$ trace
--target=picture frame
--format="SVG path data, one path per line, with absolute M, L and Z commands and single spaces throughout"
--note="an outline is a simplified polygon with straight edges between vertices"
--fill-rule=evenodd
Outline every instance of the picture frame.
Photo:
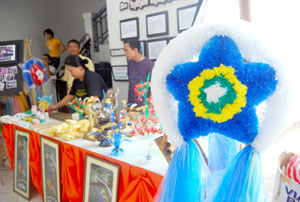
M 13 191 L 28 200 L 30 200 L 31 181 L 29 165 L 29 139 L 30 135 L 29 132 L 27 132 L 17 129 L 15 129 L 14 134 L 14 172 L 13 187 Z
M 141 55 L 146 57 L 147 55 L 147 41 L 146 40 L 142 40 L 138 42 L 140 42 L 140 51 Z
M 121 41 L 124 41 L 125 39 L 134 38 L 139 38 L 139 21 L 138 17 L 134 17 L 136 18 L 132 18 L 123 20 L 120 21 L 120 35 Z
M 84 183 L 84 187 L 83 202 L 87 202 L 98 201 L 101 197 L 105 198 L 107 202 L 116 202 L 117 198 L 119 178 L 120 166 L 99 158 L 87 154 L 86 157 L 85 166 Z
M 129 77 L 128 79 L 128 70 L 127 65 L 117 65 L 119 66 L 114 66 L 112 67 L 113 77 L 115 81 L 128 81 Z
M 177 8 L 177 21 L 178 33 L 182 32 L 188 29 L 192 26 L 196 11 L 197 11 L 197 8 L 198 4 L 192 4 L 194 5 L 184 6 L 186 7 Z
M 13 42 L 0 42 L 0 64 L 6 64 L 17 63 L 18 59 L 18 53 L 17 48 L 18 50 L 18 44 Z
M 41 164 L 42 178 L 43 198 L 43 202 L 52 201 L 60 202 L 61 200 L 60 179 L 60 169 L 59 148 L 59 143 L 56 142 L 45 137 L 41 136 L 40 140 L 41 150 Z
M 165 11 L 161 12 L 148 15 L 146 15 L 146 21 L 147 33 L 147 37 L 152 37 L 168 35 L 169 33 L 168 13 L 168 12 L 169 11 Z
M 119 48 L 115 49 L 110 49 L 110 56 L 113 57 L 124 56 L 125 55 L 124 50 L 123 48 Z
M 147 43 L 147 51 L 149 60 L 156 61 L 160 53 L 167 45 L 172 38 L 161 38 L 163 39 L 148 40 Z

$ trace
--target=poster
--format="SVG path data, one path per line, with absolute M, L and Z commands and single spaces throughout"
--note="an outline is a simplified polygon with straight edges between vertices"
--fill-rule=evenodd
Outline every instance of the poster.
M 6 81 L 6 89 L 18 88 L 17 87 L 17 81 L 16 80 L 12 80 L 10 81 Z
M 1 45 L 0 48 L 0 62 L 7 62 L 16 61 L 16 45 L 14 44 L 12 45 Z
M 0 91 L 4 91 L 4 89 L 3 89 L 5 85 L 4 85 L 6 82 L 6 89 L 10 89 L 17 88 L 17 82 L 16 78 L 18 73 L 18 68 L 15 64 L 15 66 L 5 67 L 0 67 Z

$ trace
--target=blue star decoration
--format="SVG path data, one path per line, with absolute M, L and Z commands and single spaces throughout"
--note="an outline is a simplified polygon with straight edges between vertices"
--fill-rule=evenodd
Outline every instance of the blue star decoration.
M 181 134 L 185 140 L 197 138 L 200 136 L 205 136 L 213 132 L 218 133 L 247 144 L 253 142 L 258 134 L 258 119 L 256 113 L 256 107 L 270 96 L 276 89 L 277 82 L 275 70 L 269 64 L 257 62 L 258 63 L 245 62 L 235 42 L 230 38 L 226 36 L 214 36 L 204 45 L 200 54 L 198 62 L 192 62 L 176 65 L 171 73 L 166 77 L 166 84 L 168 89 L 175 99 L 179 101 L 178 108 L 178 126 Z

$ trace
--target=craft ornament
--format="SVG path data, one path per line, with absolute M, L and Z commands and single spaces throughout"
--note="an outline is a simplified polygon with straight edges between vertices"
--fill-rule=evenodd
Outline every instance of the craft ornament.
M 46 70 L 44 66 L 40 60 L 32 59 L 28 59 L 23 66 L 23 76 L 26 83 L 28 87 L 33 88 L 34 88 L 37 86 L 42 85 L 46 83 L 48 79 L 48 75 Z
M 166 79 L 167 88 L 179 103 L 178 106 L 178 125 L 180 132 L 185 139 L 192 139 L 201 136 L 205 136 L 213 132 L 219 133 L 245 143 L 251 143 L 258 134 L 258 120 L 255 111 L 255 107 L 263 101 L 275 91 L 277 82 L 275 71 L 270 65 L 263 63 L 245 63 L 237 46 L 233 40 L 225 36 L 214 36 L 204 45 L 200 54 L 198 62 L 189 62 L 175 66 L 172 72 L 168 75 Z
M 169 43 L 159 56 L 153 69 L 151 82 L 153 99 L 156 112 L 164 130 L 173 144 L 177 147 L 164 180 L 159 201 L 250 201 L 266 201 L 266 196 L 263 180 L 259 150 L 266 148 L 287 126 L 288 122 L 282 121 L 289 111 L 284 109 L 289 97 L 287 93 L 287 79 L 283 73 L 283 65 L 278 61 L 279 57 L 271 54 L 267 46 L 262 41 L 255 29 L 248 23 L 240 21 L 208 23 L 197 27 L 193 27 L 179 35 Z M 211 175 L 203 159 L 192 139 L 211 134 L 216 133 L 244 143 L 249 145 L 237 154 L 225 171 L 221 181 L 214 192 L 210 192 L 207 180 Z

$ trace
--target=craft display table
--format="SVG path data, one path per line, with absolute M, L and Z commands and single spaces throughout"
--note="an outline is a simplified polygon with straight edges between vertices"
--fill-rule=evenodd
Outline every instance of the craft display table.
M 153 201 L 154 197 L 158 190 L 160 184 L 168 166 L 167 162 L 156 145 L 152 146 L 152 160 L 148 161 L 145 159 L 148 148 L 149 140 L 136 137 L 132 139 L 132 142 L 124 142 L 122 146 L 125 152 L 123 156 L 115 157 L 110 155 L 112 147 L 103 148 L 98 146 L 100 142 L 93 142 L 82 139 L 78 139 L 66 142 L 58 138 L 50 137 L 46 134 L 43 134 L 15 124 L 4 124 L 3 137 L 5 141 L 11 170 L 13 171 L 14 167 L 14 132 L 16 128 L 30 133 L 29 144 L 29 163 L 31 179 L 34 186 L 42 197 L 41 153 L 40 144 L 40 137 L 44 136 L 59 143 L 60 155 L 60 167 L 61 197 L 61 201 L 66 202 L 77 202 L 82 201 L 83 195 L 85 164 L 85 155 L 89 154 L 116 164 L 120 165 L 120 171 L 118 189 L 118 201 L 123 202 L 136 202 Z

